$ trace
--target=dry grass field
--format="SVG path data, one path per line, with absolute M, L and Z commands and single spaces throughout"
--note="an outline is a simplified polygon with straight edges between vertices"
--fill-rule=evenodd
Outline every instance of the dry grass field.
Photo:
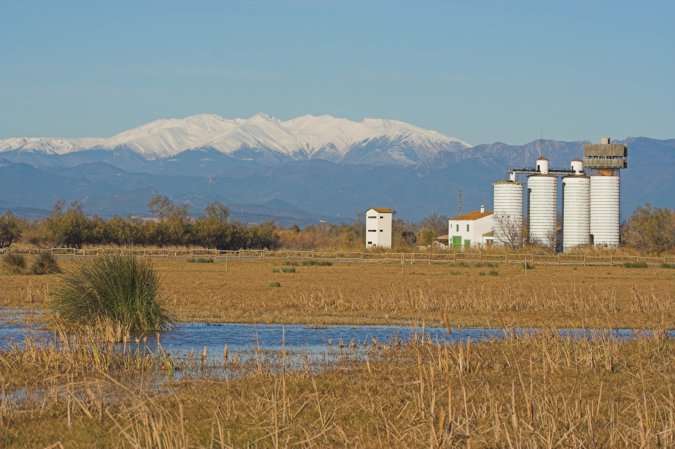
M 60 350 L 35 347 L 0 352 L 2 391 L 0 398 L 0 447 L 137 448 L 239 447 L 270 448 L 607 448 L 675 448 L 675 341 L 659 336 L 622 342 L 599 336 L 590 340 L 562 338 L 550 333 L 491 342 L 444 345 L 422 340 L 373 352 L 367 362 L 342 362 L 325 371 L 284 370 L 283 356 L 232 368 L 232 375 L 226 379 L 205 375 L 173 380 L 167 376 L 167 360 L 157 357 L 114 354 L 97 345 Z
M 209 263 L 188 263 L 186 258 L 157 258 L 153 261 L 162 278 L 162 301 L 172 315 L 181 321 L 336 324 L 341 323 L 398 323 L 423 322 L 457 327 L 491 326 L 671 328 L 675 327 L 675 268 L 638 268 L 590 266 L 583 267 L 538 265 L 531 269 L 509 264 L 477 266 L 473 264 L 403 265 L 393 263 L 387 264 L 337 263 L 330 266 L 289 266 L 283 261 L 236 261 Z M 0 308 L 46 308 L 59 275 L 36 276 L 0 274 Z M 64 260 L 60 263 L 65 269 L 81 261 Z
M 71 337 L 59 332 L 60 346 L 32 343 L 0 350 L 0 447 L 87 448 L 287 447 L 306 448 L 675 448 L 675 341 L 662 331 L 675 328 L 675 270 L 669 268 L 583 267 L 457 264 L 429 265 L 338 263 L 328 266 L 309 266 L 281 260 L 192 263 L 180 258 L 152 259 L 162 279 L 162 302 L 178 320 L 265 323 L 424 323 L 448 326 L 542 327 L 650 328 L 656 333 L 621 342 L 601 333 L 591 338 L 565 338 L 550 330 L 527 336 L 512 334 L 504 340 L 447 345 L 418 338 L 407 344 L 373 346 L 362 361 L 341 360 L 318 369 L 310 362 L 288 369 L 284 353 L 267 354 L 242 362 L 234 357 L 217 362 L 228 374 L 224 377 L 195 360 L 175 359 L 165 353 L 121 353 L 93 334 Z M 47 309 L 59 275 L 0 275 L 0 308 Z M 63 259 L 61 268 L 68 269 L 83 261 Z

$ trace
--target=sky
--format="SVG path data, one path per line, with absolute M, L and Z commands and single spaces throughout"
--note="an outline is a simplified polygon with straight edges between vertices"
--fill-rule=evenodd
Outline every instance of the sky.
M 228 118 L 246 118 L 262 111 L 283 120 L 306 114 L 327 114 L 357 120 L 367 117 L 398 119 L 476 144 L 499 141 L 519 144 L 542 138 L 597 141 L 600 136 L 675 138 L 675 1 L 603 1 L 581 0 L 551 1 L 373 1 L 364 0 L 190 1 L 0 0 L 0 138 L 24 136 L 106 137 L 157 119 L 211 113 Z

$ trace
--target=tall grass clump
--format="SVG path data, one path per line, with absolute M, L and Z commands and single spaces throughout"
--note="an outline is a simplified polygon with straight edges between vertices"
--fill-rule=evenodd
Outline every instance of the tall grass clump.
M 187 261 L 189 263 L 214 263 L 214 259 L 212 258 L 208 258 L 201 257 L 197 258 L 188 258 Z
M 303 261 L 302 264 L 304 266 L 332 266 L 333 264 L 332 262 L 324 260 L 311 260 L 307 261 Z
M 151 263 L 147 260 L 128 255 L 105 255 L 90 260 L 64 274 L 54 294 L 54 308 L 63 322 L 69 326 L 86 326 L 103 320 L 121 325 L 133 333 L 165 329 L 171 325 L 171 321 L 167 314 L 157 301 L 159 279 Z
M 31 268 L 31 274 L 40 275 L 61 273 L 61 270 L 56 259 L 50 252 L 46 251 L 41 251 L 38 255 L 33 264 Z
M 10 253 L 6 253 L 2 258 L 2 268 L 10 274 L 19 274 L 23 273 L 26 267 L 26 262 L 25 257 L 19 254 Z
M 648 268 L 648 264 L 646 262 L 642 261 L 639 261 L 641 262 L 627 262 L 622 265 L 626 268 Z

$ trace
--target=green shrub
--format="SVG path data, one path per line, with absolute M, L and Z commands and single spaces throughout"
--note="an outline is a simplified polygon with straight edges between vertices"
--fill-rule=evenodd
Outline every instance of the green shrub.
M 296 272 L 296 268 L 293 266 L 289 266 L 291 267 L 282 267 L 282 269 L 281 269 L 283 273 L 294 273 Z
M 24 256 L 19 254 L 9 253 L 5 253 L 2 259 L 2 263 L 3 267 L 8 273 L 13 274 L 19 274 L 23 273 L 26 267 L 26 260 Z
M 661 268 L 671 269 L 675 269 L 675 264 L 662 263 L 661 266 Z
M 463 261 L 459 261 L 455 263 L 455 266 L 460 267 L 468 267 L 470 266 L 469 263 Z
M 526 262 L 522 264 L 522 268 L 527 269 L 525 270 L 530 270 L 535 268 L 535 266 L 534 264 L 529 262 Z
M 291 261 L 286 261 L 284 264 L 284 265 L 289 266 L 296 266 L 296 268 L 299 264 L 297 262 Z
M 324 260 L 310 260 L 306 261 L 303 261 L 302 264 L 304 266 L 332 266 L 333 264 L 332 262 Z
M 55 257 L 51 253 L 47 251 L 42 251 L 37 257 L 33 263 L 31 269 L 31 273 L 37 275 L 53 274 L 60 273 L 61 270 Z
M 626 268 L 648 268 L 648 264 L 646 262 L 642 261 L 643 262 L 627 262 L 622 265 Z
M 499 274 L 498 270 L 491 270 L 487 273 L 491 276 L 498 276 Z
M 198 258 L 191 258 L 187 259 L 187 262 L 190 263 L 214 263 L 214 259 L 212 258 L 206 258 L 200 257 Z
M 271 288 L 276 288 L 281 287 L 281 283 L 277 281 L 274 281 L 269 284 L 270 289 Z
M 153 330 L 160 330 L 170 327 L 171 321 L 167 314 L 157 301 L 157 294 L 159 287 L 159 279 L 151 263 L 147 260 L 128 255 L 105 255 L 87 261 L 76 268 L 65 273 L 56 289 L 53 299 L 53 308 L 67 326 L 89 325 L 103 320 L 121 325 L 135 333 Z

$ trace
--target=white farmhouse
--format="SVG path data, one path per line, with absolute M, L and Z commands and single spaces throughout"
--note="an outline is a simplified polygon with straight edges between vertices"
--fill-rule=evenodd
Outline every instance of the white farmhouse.
M 394 211 L 387 208 L 371 208 L 366 213 L 366 248 L 374 247 L 391 248 L 392 244 L 392 224 Z
M 456 248 L 468 248 L 472 245 L 490 245 L 493 241 L 493 232 L 494 220 L 493 211 L 486 211 L 482 204 L 480 210 L 474 211 L 461 215 L 453 217 L 449 219 L 449 225 L 448 242 L 449 246 Z

